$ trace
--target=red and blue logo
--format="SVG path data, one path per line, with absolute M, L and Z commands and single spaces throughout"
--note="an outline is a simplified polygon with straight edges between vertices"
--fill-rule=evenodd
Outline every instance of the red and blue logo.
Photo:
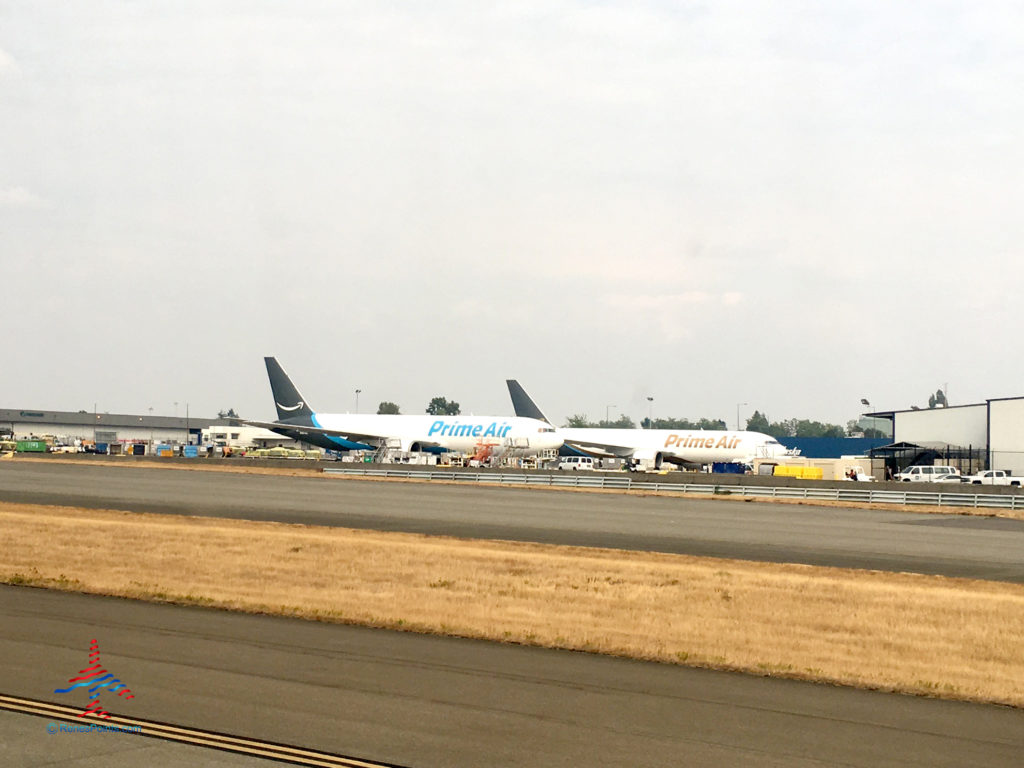
M 69 679 L 70 687 L 63 689 L 54 689 L 55 693 L 69 693 L 78 688 L 88 688 L 89 702 L 79 717 L 91 716 L 103 718 L 110 718 L 110 714 L 102 707 L 99 700 L 100 692 L 106 690 L 128 699 L 135 698 L 128 687 L 101 665 L 97 639 L 93 639 L 90 646 L 89 665 L 85 668 L 79 671 L 78 675 Z

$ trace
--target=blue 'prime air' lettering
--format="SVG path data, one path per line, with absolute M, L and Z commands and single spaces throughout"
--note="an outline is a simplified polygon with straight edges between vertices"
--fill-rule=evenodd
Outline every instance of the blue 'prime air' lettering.
M 438 434 L 442 437 L 505 437 L 511 431 L 512 427 L 506 423 L 491 422 L 486 428 L 481 424 L 474 425 L 470 424 L 448 423 L 442 420 L 436 420 L 432 424 L 428 433 L 428 438 Z

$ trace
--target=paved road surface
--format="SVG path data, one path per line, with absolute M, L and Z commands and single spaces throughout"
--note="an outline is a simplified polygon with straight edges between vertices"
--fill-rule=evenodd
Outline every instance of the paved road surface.
M 872 569 L 916 572 L 1024 582 L 1024 520 L 731 501 L 648 497 L 527 489 L 488 488 L 311 477 L 282 477 L 128 467 L 86 466 L 12 461 L 0 462 L 0 500 L 267 520 L 485 538 L 510 539 Z
M 684 668 L 582 654 L 459 640 L 11 587 L 0 587 L 0 677 L 3 693 L 74 705 L 74 695 L 52 693 L 83 665 L 91 638 L 98 639 L 104 665 L 133 689 L 135 699 L 104 702 L 116 712 L 412 766 L 735 766 L 741 768 L 906 767 L 1020 766 L 1024 748 L 1024 712 L 1007 708 L 950 702 Z M 7 716 L 0 717 L 0 741 L 28 744 L 34 757 L 4 762 L 5 766 L 66 765 L 67 741 L 45 735 L 45 720 L 9 727 Z M 102 736 L 113 740 L 121 750 L 128 736 Z

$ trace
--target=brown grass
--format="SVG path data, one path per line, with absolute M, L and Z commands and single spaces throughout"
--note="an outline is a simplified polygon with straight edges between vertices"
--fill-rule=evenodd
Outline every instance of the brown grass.
M 536 544 L 462 540 L 407 534 L 0 503 L 0 581 L 96 593 L 582 650 L 676 663 L 1024 706 L 1024 586 L 971 580 Z

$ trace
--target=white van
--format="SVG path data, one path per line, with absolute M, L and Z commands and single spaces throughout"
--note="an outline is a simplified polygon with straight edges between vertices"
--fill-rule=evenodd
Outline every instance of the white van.
M 914 466 L 908 467 L 896 475 L 895 479 L 900 481 L 917 482 L 933 482 L 938 481 L 940 477 L 945 478 L 951 475 L 959 476 L 959 471 L 953 467 L 948 465 L 936 465 L 932 466 Z
M 559 458 L 558 470 L 595 470 L 594 459 L 588 456 L 567 456 Z

